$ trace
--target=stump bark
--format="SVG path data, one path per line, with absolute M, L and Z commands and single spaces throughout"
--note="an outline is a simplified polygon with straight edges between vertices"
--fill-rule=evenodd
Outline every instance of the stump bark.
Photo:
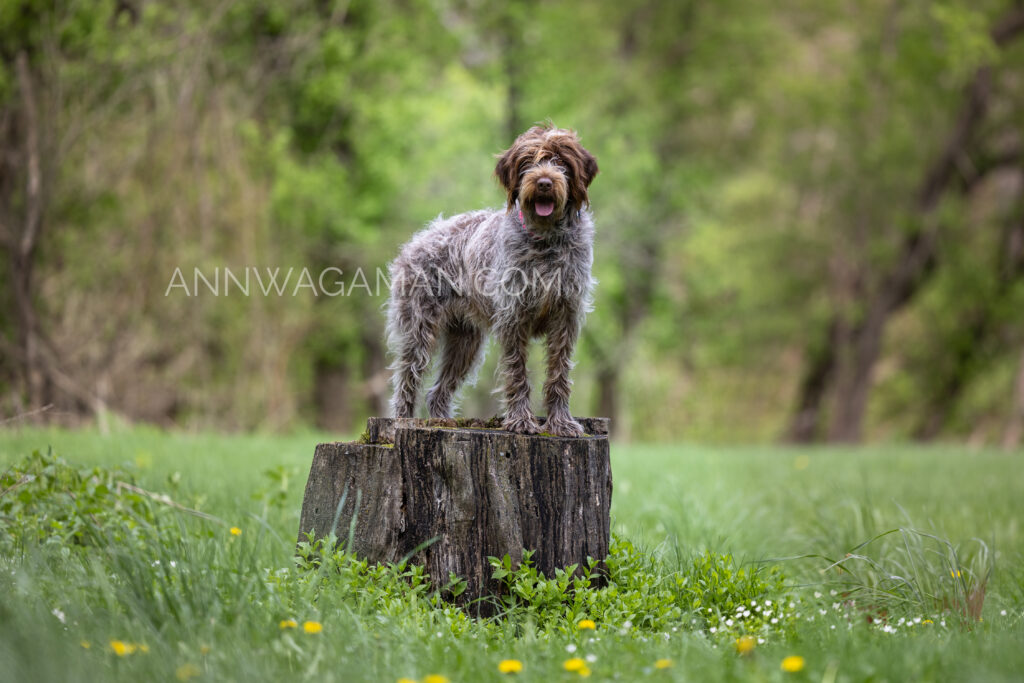
M 547 576 L 574 564 L 584 567 L 589 559 L 605 560 L 609 547 L 612 482 L 606 418 L 578 418 L 587 435 L 579 438 L 513 434 L 478 420 L 438 420 L 371 418 L 360 442 L 318 444 L 306 486 L 300 521 L 299 541 L 311 531 L 321 538 L 332 532 L 357 555 L 375 562 L 397 562 L 406 558 L 425 566 L 435 586 L 444 586 L 452 573 L 467 582 L 467 589 L 453 600 L 462 605 L 500 593 L 500 584 L 492 579 L 487 557 L 509 554 L 517 566 L 524 549 L 533 550 L 535 566 Z M 487 601 L 477 601 L 477 612 L 488 612 Z

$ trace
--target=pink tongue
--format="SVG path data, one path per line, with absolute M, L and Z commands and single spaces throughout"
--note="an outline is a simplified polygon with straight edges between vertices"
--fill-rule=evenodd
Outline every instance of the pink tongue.
M 535 204 L 535 212 L 540 216 L 544 217 L 548 216 L 553 212 L 554 208 L 553 202 L 539 202 Z

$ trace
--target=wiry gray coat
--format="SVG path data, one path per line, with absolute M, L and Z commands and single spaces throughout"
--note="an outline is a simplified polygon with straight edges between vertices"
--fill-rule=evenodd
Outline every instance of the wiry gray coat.
M 479 362 L 486 333 L 493 332 L 502 350 L 501 367 L 505 398 L 504 428 L 523 433 L 537 433 L 542 430 L 530 407 L 527 353 L 530 338 L 544 336 L 547 350 L 547 375 L 543 395 L 548 416 L 543 431 L 562 436 L 580 436 L 583 429 L 569 414 L 572 356 L 591 299 L 594 228 L 590 212 L 581 206 L 587 201 L 585 191 L 597 170 L 596 162 L 579 144 L 574 132 L 538 126 L 521 136 L 499 162 L 497 172 L 509 193 L 509 207 L 502 211 L 476 211 L 436 220 L 407 243 L 391 266 L 392 289 L 388 307 L 388 342 L 394 357 L 392 411 L 397 418 L 413 416 L 421 382 L 436 347 L 441 344 L 441 362 L 437 380 L 426 396 L 430 417 L 450 417 L 454 393 Z

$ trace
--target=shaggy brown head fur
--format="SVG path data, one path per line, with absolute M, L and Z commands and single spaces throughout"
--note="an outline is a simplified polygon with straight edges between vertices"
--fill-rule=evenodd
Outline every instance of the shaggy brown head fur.
M 578 209 L 589 204 L 587 189 L 598 172 L 597 160 L 582 146 L 576 133 L 572 130 L 556 128 L 550 123 L 532 127 L 517 138 L 511 147 L 500 155 L 495 173 L 507 192 L 509 212 L 518 200 L 523 211 L 531 211 L 535 220 L 557 222 L 562 216 L 568 202 Z

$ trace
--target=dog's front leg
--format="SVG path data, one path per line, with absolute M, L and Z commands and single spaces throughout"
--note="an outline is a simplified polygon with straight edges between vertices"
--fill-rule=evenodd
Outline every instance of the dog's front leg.
M 572 311 L 565 311 L 562 315 L 556 316 L 553 320 L 546 337 L 547 362 L 547 377 L 544 387 L 544 401 L 548 416 L 543 428 L 545 432 L 560 436 L 577 437 L 583 435 L 583 427 L 571 416 L 569 404 L 572 383 L 569 374 L 573 366 L 572 357 L 579 332 L 579 319 Z
M 497 335 L 502 349 L 501 363 L 505 394 L 505 416 L 502 428 L 508 431 L 529 434 L 538 434 L 541 429 L 530 407 L 530 387 L 527 368 L 527 359 L 529 336 L 528 332 L 521 324 L 517 326 L 499 330 Z

